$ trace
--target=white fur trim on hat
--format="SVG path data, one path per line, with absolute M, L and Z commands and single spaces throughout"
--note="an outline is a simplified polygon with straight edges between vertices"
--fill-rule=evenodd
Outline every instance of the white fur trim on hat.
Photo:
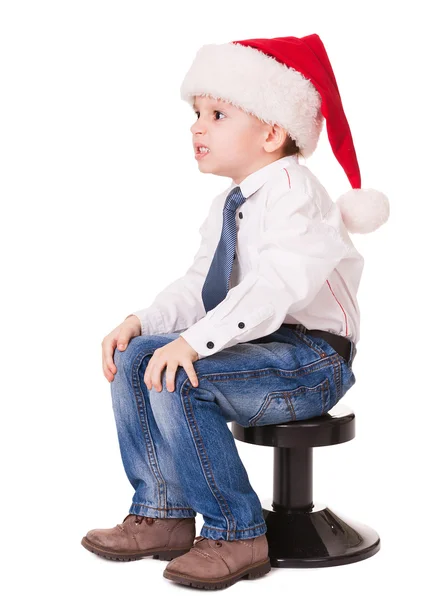
M 311 82 L 299 72 L 254 48 L 231 42 L 224 44 L 211 44 L 202 46 L 198 51 L 194 60 L 181 85 L 181 98 L 192 105 L 196 95 L 206 95 L 228 102 L 272 125 L 276 123 L 283 127 L 296 142 L 304 158 L 308 158 L 316 148 L 324 120 L 321 110 L 321 96 Z
M 378 228 L 388 220 L 390 212 L 389 203 L 387 196 L 381 192 L 373 189 L 365 189 L 355 188 L 341 195 L 336 202 L 340 210 L 345 225 L 348 230 L 353 233 L 370 233 Z

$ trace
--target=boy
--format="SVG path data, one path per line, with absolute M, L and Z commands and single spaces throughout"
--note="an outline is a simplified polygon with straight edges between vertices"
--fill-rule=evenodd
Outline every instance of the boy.
M 356 296 L 364 261 L 353 245 L 347 231 L 371 232 L 388 218 L 388 199 L 373 190 L 352 190 L 335 204 L 309 168 L 299 164 L 299 156 L 307 157 L 315 150 L 325 114 L 329 139 L 354 188 L 360 187 L 360 176 L 352 141 L 331 66 L 318 35 L 280 38 L 203 46 L 183 82 L 181 94 L 194 108 L 197 118 L 190 131 L 200 171 L 233 178 L 229 188 L 214 198 L 201 230 L 201 245 L 188 272 L 160 293 L 149 308 L 134 312 L 103 340 L 103 370 L 110 384 L 123 465 L 135 492 L 127 517 L 116 528 L 91 530 L 81 541 L 86 548 L 108 558 L 131 560 L 147 556 L 171 560 L 163 574 L 169 580 L 206 589 L 228 587 L 243 577 L 260 577 L 271 570 L 261 505 L 238 454 L 228 423 L 234 420 L 246 427 L 316 417 L 330 410 L 356 382 L 352 367 L 359 335 L 359 312 Z M 201 535 L 194 539 L 196 511 L 205 517 Z

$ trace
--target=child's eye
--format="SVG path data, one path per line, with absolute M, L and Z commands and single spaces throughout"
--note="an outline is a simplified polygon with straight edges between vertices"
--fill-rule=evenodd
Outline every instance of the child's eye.
M 225 117 L 224 113 L 221 112 L 217 110 L 212 111 L 216 114 L 219 114 L 224 116 Z M 197 116 L 198 119 L 199 117 L 199 111 L 194 111 Z

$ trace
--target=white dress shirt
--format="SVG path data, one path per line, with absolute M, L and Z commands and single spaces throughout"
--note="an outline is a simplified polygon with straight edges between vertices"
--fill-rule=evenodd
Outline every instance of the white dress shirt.
M 300 323 L 308 328 L 329 331 L 348 338 L 356 344 L 359 339 L 360 314 L 356 296 L 365 260 L 355 248 L 343 223 L 339 208 L 313 173 L 293 155 L 276 160 L 246 177 L 239 185 L 246 200 L 236 211 L 237 239 L 229 290 L 224 300 L 206 314 L 202 300 L 201 291 L 221 235 L 224 203 L 229 192 L 237 185 L 232 181 L 229 187 L 213 199 L 207 216 L 200 228 L 201 244 L 188 271 L 157 295 L 150 307 L 131 313 L 140 318 L 142 335 L 178 332 L 202 358 L 239 343 L 269 335 L 285 323 Z

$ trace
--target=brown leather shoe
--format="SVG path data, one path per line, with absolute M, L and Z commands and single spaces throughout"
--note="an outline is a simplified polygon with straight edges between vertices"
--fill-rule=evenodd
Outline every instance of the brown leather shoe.
M 163 573 L 164 577 L 177 583 L 204 589 L 219 589 L 228 587 L 243 578 L 251 579 L 261 577 L 271 570 L 270 560 L 268 556 L 268 542 L 265 534 L 257 537 L 243 540 L 236 540 L 230 541 L 209 539 L 202 536 L 196 537 L 193 547 L 185 554 L 172 560 L 167 566 Z
M 83 537 L 81 544 L 90 551 L 104 558 L 123 561 L 137 560 L 149 556 L 162 560 L 170 560 L 187 552 L 192 546 L 195 536 L 195 517 L 187 518 L 159 518 L 145 517 L 129 513 L 121 523 L 110 529 L 92 529 Z

